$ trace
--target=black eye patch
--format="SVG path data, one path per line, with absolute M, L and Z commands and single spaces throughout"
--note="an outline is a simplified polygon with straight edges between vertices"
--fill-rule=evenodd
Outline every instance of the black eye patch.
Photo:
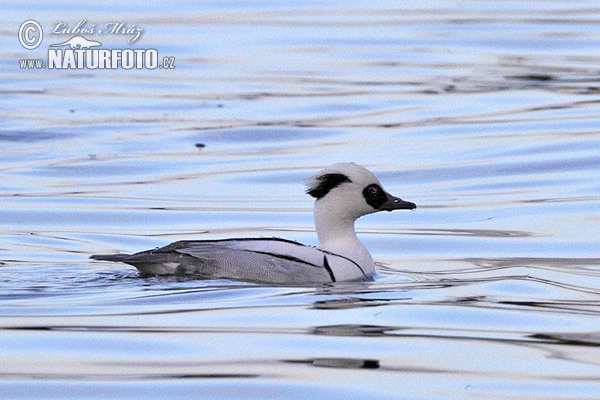
M 319 199 L 326 195 L 329 191 L 336 187 L 345 182 L 352 182 L 345 174 L 331 173 L 322 175 L 317 178 L 318 183 L 317 186 L 308 189 L 306 193 L 317 199 Z
M 387 202 L 387 196 L 384 191 L 378 184 L 372 184 L 368 186 L 363 190 L 363 195 L 367 203 L 375 209 L 379 209 L 383 204 Z

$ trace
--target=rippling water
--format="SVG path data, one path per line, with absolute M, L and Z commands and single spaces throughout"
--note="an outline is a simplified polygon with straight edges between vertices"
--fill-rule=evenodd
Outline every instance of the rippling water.
M 192 2 L 178 7 L 111 4 L 111 12 L 98 5 L 68 5 L 55 1 L 2 6 L 0 37 L 0 198 L 0 398 L 149 398 L 233 398 L 580 399 L 597 397 L 600 389 L 600 110 L 600 11 L 592 1 L 403 2 L 397 7 L 388 2 Z M 359 220 L 356 229 L 380 266 L 375 282 L 302 287 L 285 287 L 167 277 L 141 278 L 131 266 L 88 260 L 89 254 L 146 250 L 178 240 L 248 236 L 280 236 L 316 245 L 310 198 L 303 193 L 303 178 L 325 165 L 351 160 L 373 169 L 389 191 L 418 204 L 418 211 L 377 214 Z M 83 18 L 101 24 L 117 19 L 145 29 L 138 46 L 176 57 L 175 71 L 19 71 L 17 59 L 46 54 L 21 48 L 15 36 L 25 19 L 38 19 L 45 27 L 60 21 L 75 23 Z M 105 37 L 105 46 L 122 47 L 123 38 Z M 58 41 L 47 35 L 42 48 Z

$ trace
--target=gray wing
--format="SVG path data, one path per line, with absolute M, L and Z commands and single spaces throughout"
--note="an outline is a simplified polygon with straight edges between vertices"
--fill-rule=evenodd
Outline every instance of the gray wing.
M 180 241 L 159 249 L 146 251 L 131 255 L 93 256 L 97 259 L 125 262 L 138 268 L 142 273 L 156 275 L 174 274 L 195 275 L 210 279 L 225 279 L 282 284 L 331 283 L 334 279 L 328 267 L 325 254 L 313 248 L 294 243 L 294 246 L 301 246 L 304 252 L 310 251 L 310 257 L 298 257 L 246 248 L 249 246 L 240 246 L 238 241 Z M 316 259 L 320 259 L 321 263 L 317 263 Z

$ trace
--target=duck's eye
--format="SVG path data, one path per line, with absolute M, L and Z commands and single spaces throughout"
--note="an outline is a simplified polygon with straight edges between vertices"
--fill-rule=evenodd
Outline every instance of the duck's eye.
M 387 196 L 384 191 L 378 184 L 372 184 L 368 186 L 363 190 L 363 195 L 367 203 L 375 209 L 379 209 L 387 200 Z

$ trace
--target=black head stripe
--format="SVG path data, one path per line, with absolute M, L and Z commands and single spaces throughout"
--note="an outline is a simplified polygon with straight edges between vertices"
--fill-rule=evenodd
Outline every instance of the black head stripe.
M 387 200 L 387 196 L 383 190 L 378 184 L 372 184 L 368 186 L 363 190 L 363 195 L 367 203 L 375 209 L 379 209 Z
M 329 173 L 317 177 L 318 184 L 314 187 L 308 189 L 306 193 L 318 199 L 322 198 L 324 196 L 331 190 L 336 187 L 345 182 L 352 182 L 346 175 L 337 173 Z

